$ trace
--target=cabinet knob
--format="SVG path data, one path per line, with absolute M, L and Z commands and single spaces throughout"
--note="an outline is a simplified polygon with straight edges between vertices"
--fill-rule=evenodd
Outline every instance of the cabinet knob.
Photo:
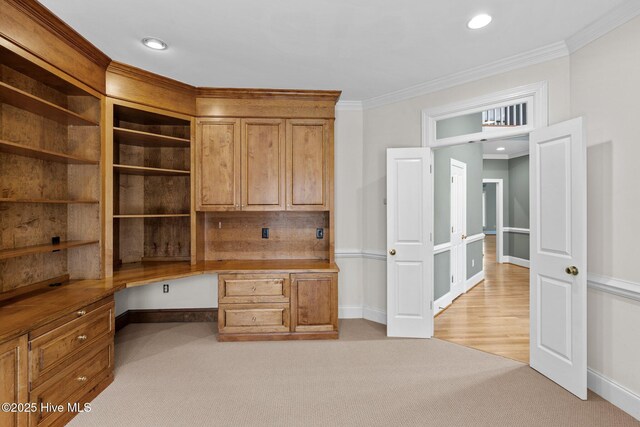
M 83 341 L 87 340 L 87 335 L 79 335 L 77 338 L 78 341 Z
M 80 310 L 76 312 L 77 316 L 84 316 L 86 314 L 86 310 Z
M 77 379 L 77 381 L 81 382 L 85 382 L 89 379 L 85 376 L 79 376 Z
M 252 316 L 252 322 L 254 322 L 255 323 L 257 319 L 256 319 L 255 315 L 253 318 Z

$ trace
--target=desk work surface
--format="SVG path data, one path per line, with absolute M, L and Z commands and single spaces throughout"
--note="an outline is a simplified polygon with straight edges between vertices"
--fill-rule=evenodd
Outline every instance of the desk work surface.
M 257 260 L 255 261 L 205 261 L 192 265 L 187 262 L 153 262 L 128 264 L 114 272 L 113 277 L 93 280 L 71 280 L 58 287 L 52 288 L 44 288 L 22 296 L 0 302 L 0 341 L 19 336 L 56 319 L 64 314 L 105 298 L 124 288 L 142 286 L 160 281 L 213 273 L 267 273 L 280 272 L 331 273 L 338 272 L 339 268 L 335 263 L 319 260 Z

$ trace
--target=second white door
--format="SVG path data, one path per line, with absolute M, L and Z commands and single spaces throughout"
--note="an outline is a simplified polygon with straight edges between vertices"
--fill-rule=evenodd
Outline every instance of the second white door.
M 453 300 L 464 292 L 466 276 L 466 247 L 465 243 L 466 235 L 466 204 L 467 164 L 451 158 L 451 234 L 450 238 L 451 246 L 451 296 Z

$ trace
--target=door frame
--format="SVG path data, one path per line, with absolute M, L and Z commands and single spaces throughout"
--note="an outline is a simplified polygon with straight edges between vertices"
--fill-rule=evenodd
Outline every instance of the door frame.
M 453 178 L 453 167 L 457 167 L 463 170 L 463 182 L 464 196 L 462 199 L 462 204 L 459 208 L 463 211 L 463 229 L 462 233 L 466 236 L 467 230 L 466 221 L 467 223 L 467 164 L 451 157 L 450 162 L 450 177 Z M 467 246 L 464 236 L 459 245 L 462 252 L 463 261 L 461 266 L 456 264 L 457 269 L 461 276 L 457 278 L 456 286 L 459 286 L 459 292 L 451 292 L 451 298 L 454 299 L 466 292 L 467 268 L 466 262 L 467 252 Z M 450 219 L 453 215 L 453 184 L 451 181 L 450 186 Z M 450 268 L 453 276 L 454 257 L 453 244 L 451 244 L 450 250 Z M 453 233 L 449 233 L 450 237 Z M 454 289 L 450 288 L 450 292 Z
M 497 179 L 485 178 L 482 183 L 496 184 L 496 263 L 504 263 L 504 248 L 503 244 L 504 232 L 504 206 L 503 179 Z
M 482 140 L 487 135 L 477 134 L 464 135 L 436 140 L 436 121 L 466 114 L 478 113 L 491 108 L 497 108 L 518 103 L 527 103 L 527 125 L 508 129 L 491 132 L 491 138 L 500 138 L 520 135 L 531 132 L 536 129 L 548 126 L 548 85 L 547 81 L 543 81 L 527 85 L 521 86 L 434 108 L 422 110 L 422 129 L 421 146 L 429 149 L 432 172 L 434 163 L 434 149 Z M 431 306 L 436 307 L 433 293 L 435 276 L 433 267 L 430 273 L 430 283 L 424 283 L 424 290 L 429 297 Z M 431 172 L 427 177 L 427 185 L 431 190 L 430 206 L 434 207 L 434 176 Z M 425 221 L 433 227 L 434 208 L 430 208 L 425 214 Z M 432 249 L 427 256 L 433 258 L 436 250 Z M 431 240 L 433 243 L 434 230 L 431 229 Z M 433 336 L 432 332 L 427 336 Z M 434 314 L 439 311 L 434 310 Z

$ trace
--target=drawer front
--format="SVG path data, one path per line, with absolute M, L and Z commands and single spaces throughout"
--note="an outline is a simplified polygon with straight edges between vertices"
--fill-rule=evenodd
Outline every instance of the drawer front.
M 219 310 L 218 322 L 220 333 L 258 333 L 289 332 L 290 317 L 289 304 L 261 304 L 245 305 L 235 304 L 233 305 L 220 305 Z
M 69 356 L 89 346 L 97 340 L 105 336 L 113 334 L 114 318 L 114 303 L 109 303 L 87 314 L 34 339 L 30 342 L 31 346 L 30 359 L 30 379 L 33 389 L 55 373 L 55 367 L 61 364 Z
M 96 385 L 112 374 L 114 359 L 113 340 L 109 337 L 101 340 L 94 345 L 79 354 L 79 359 L 70 365 L 66 365 L 65 369 L 58 373 L 39 387 L 33 390 L 30 395 L 30 401 L 37 404 L 38 411 L 30 414 L 30 426 L 50 426 L 62 417 L 67 417 L 69 406 L 82 401 L 82 397 Z M 62 412 L 57 408 L 58 404 L 63 406 Z
M 219 276 L 219 303 L 280 303 L 289 302 L 290 288 L 289 274 L 237 274 L 221 275 Z

